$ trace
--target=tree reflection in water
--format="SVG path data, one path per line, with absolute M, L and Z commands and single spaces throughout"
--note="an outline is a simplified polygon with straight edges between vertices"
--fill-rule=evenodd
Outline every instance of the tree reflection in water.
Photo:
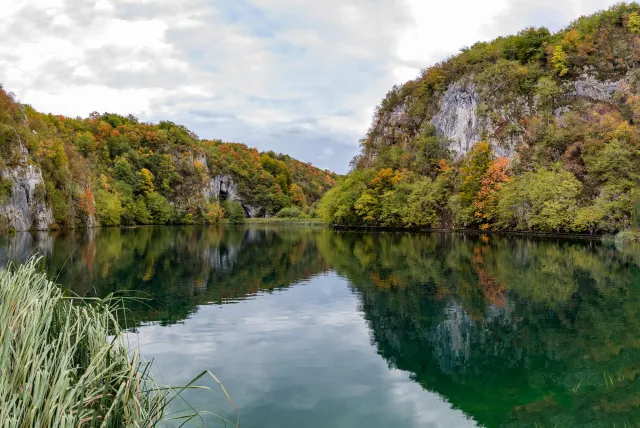
M 199 305 L 229 303 L 287 287 L 330 269 L 345 277 L 361 302 L 361 309 L 371 331 L 372 342 L 390 367 L 407 371 L 422 387 L 438 393 L 483 426 L 593 426 L 632 423 L 640 419 L 640 392 L 637 385 L 640 362 L 640 272 L 637 248 L 623 252 L 597 242 L 451 234 L 368 233 L 336 232 L 322 228 L 263 227 L 244 229 L 150 227 L 133 229 L 106 229 L 64 234 L 20 234 L 0 242 L 0 261 L 24 258 L 36 250 L 45 255 L 45 269 L 63 285 L 79 295 L 105 295 L 120 291 L 153 298 L 148 301 L 127 303 L 136 322 L 177 323 L 189 316 Z

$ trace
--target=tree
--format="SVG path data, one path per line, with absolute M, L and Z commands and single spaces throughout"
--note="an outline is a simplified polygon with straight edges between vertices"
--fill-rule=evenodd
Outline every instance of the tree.
M 420 226 L 431 227 L 435 225 L 439 222 L 438 210 L 442 201 L 438 196 L 437 187 L 429 177 L 424 177 L 412 184 L 411 192 L 407 199 L 406 205 L 407 207 L 403 221 L 408 226 Z
M 146 197 L 146 204 L 148 208 L 154 224 L 167 224 L 171 222 L 173 215 L 174 209 L 166 198 L 157 192 L 151 192 Z
M 318 212 L 322 219 L 328 223 L 346 225 L 355 225 L 360 223 L 361 219 L 355 208 L 355 203 L 366 189 L 374 174 L 374 170 L 368 169 L 366 170 L 355 170 L 343 179 L 338 181 L 334 187 L 325 194 L 318 206 Z
M 138 193 L 144 195 L 142 196 L 147 196 L 152 193 L 155 189 L 153 182 L 154 175 L 146 168 L 142 168 L 138 173 L 137 182 L 137 187 L 136 189 Z
M 134 174 L 133 169 L 131 165 L 127 159 L 123 157 L 117 157 L 114 163 L 114 172 L 117 179 L 122 181 L 128 184 L 133 186 L 136 182 L 136 178 Z
M 299 218 L 303 215 L 299 208 L 295 207 L 286 207 L 288 208 L 284 208 L 277 213 L 277 217 L 280 218 Z
M 560 94 L 561 92 L 556 82 L 552 77 L 544 76 L 537 81 L 535 94 L 536 93 L 540 101 L 540 105 L 545 112 L 550 116 L 555 108 L 556 99 Z
M 223 205 L 223 209 L 225 217 L 229 222 L 234 223 L 243 223 L 245 220 L 245 216 L 244 209 L 241 204 L 237 201 L 233 200 L 226 200 Z
M 100 225 L 103 226 L 116 226 L 120 225 L 120 219 L 123 209 L 120 201 L 117 195 L 109 192 L 103 189 L 101 189 L 96 192 L 96 211 Z
M 555 47 L 551 61 L 554 69 L 559 76 L 561 77 L 567 74 L 569 70 L 567 66 L 567 55 L 562 46 L 560 45 Z
M 515 178 L 503 186 L 499 193 L 499 200 L 497 210 L 498 224 L 505 228 L 511 228 L 519 230 L 536 230 L 550 232 L 572 231 L 575 216 L 578 208 L 577 203 L 578 196 L 582 190 L 582 184 L 569 172 L 559 169 L 552 170 L 541 169 L 535 172 L 528 172 Z
M 627 29 L 631 32 L 635 34 L 639 34 L 640 32 L 640 16 L 637 12 L 633 12 L 629 14 L 629 15 L 627 23 Z
M 13 187 L 13 181 L 8 178 L 4 177 L 0 179 L 0 204 L 5 204 L 9 199 L 12 195 Z
M 224 216 L 224 212 L 222 206 L 217 200 L 206 204 L 204 208 L 204 219 L 205 223 L 210 224 L 216 224 L 221 222 Z
M 134 222 L 141 225 L 152 224 L 153 220 L 151 215 L 149 211 L 146 206 L 144 198 L 138 196 L 133 203 L 131 213 L 133 217 Z
M 636 185 L 633 197 L 632 214 L 632 226 L 635 228 L 640 229 L 640 179 L 636 180 Z
M 497 211 L 499 199 L 499 192 L 503 185 L 511 179 L 508 174 L 509 158 L 501 157 L 491 163 L 482 179 L 480 188 L 473 203 L 475 210 L 474 215 L 484 223 L 486 229 L 489 223 L 495 222 L 498 214 Z
M 482 180 L 486 173 L 493 158 L 493 151 L 487 142 L 481 142 L 473 146 L 464 158 L 460 168 L 460 182 L 458 196 L 459 205 L 456 214 L 456 222 L 466 226 L 475 222 L 474 210 L 473 203 L 482 185 Z
M 290 187 L 289 192 L 291 196 L 293 203 L 297 205 L 299 207 L 303 207 L 307 205 L 306 198 L 304 193 L 302 189 L 299 185 L 294 183 Z

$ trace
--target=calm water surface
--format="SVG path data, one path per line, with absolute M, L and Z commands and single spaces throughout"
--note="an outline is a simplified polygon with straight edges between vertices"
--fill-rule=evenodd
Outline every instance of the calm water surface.
M 447 234 L 354 233 L 315 228 L 267 226 L 235 229 L 173 228 L 105 229 L 54 235 L 24 233 L 0 241 L 0 265 L 9 260 L 23 260 L 36 251 L 44 254 L 46 270 L 64 287 L 80 295 L 99 296 L 129 291 L 152 300 L 129 303 L 130 339 L 140 344 L 144 357 L 155 360 L 163 381 L 180 386 L 204 370 L 210 370 L 222 380 L 239 410 L 241 427 L 497 427 L 636 426 L 640 419 L 640 252 L 633 248 L 622 251 L 596 242 Z M 187 397 L 194 407 L 236 417 L 218 389 L 215 394 L 191 393 Z M 210 416 L 199 424 L 222 426 L 216 418 Z M 203 379 L 202 384 L 214 387 L 213 381 Z

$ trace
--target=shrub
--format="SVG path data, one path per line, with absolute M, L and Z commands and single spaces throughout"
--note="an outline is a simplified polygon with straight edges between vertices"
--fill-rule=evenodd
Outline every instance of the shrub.
M 157 192 L 152 192 L 147 195 L 146 200 L 148 209 L 154 224 L 167 224 L 172 220 L 174 208 L 166 198 Z
M 570 231 L 574 222 L 577 210 L 577 198 L 582 189 L 581 183 L 569 172 L 562 170 L 552 170 L 542 169 L 536 172 L 528 172 L 505 184 L 500 191 L 500 199 L 498 203 L 498 223 L 507 228 L 515 228 L 521 230 L 536 230 L 550 232 Z
M 11 196 L 12 194 L 13 185 L 13 181 L 8 178 L 1 178 L 0 181 L 0 204 L 2 204 L 6 203 Z
M 298 207 L 293 206 L 291 207 L 287 207 L 282 209 L 278 212 L 276 216 L 279 218 L 298 218 L 302 217 L 303 213 L 302 212 Z
M 245 220 L 245 215 L 244 210 L 241 204 L 237 201 L 228 200 L 224 202 L 223 207 L 224 217 L 232 223 L 243 223 Z
M 223 209 L 219 201 L 212 201 L 214 202 L 207 203 L 204 208 L 204 212 L 203 216 L 204 218 L 204 222 L 208 224 L 215 224 L 221 222 L 224 216 Z
M 117 195 L 101 189 L 96 192 L 96 212 L 100 225 L 105 226 L 116 226 L 120 225 L 120 218 L 123 212 L 123 208 L 120 200 Z

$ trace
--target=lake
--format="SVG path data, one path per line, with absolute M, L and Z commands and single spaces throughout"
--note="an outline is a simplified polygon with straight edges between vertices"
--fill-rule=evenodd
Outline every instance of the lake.
M 431 234 L 339 232 L 322 227 L 265 225 L 232 228 L 152 227 L 129 229 L 102 229 L 61 233 L 20 233 L 10 238 L 0 238 L 0 265 L 41 252 L 46 271 L 69 291 L 84 296 L 104 296 L 114 293 L 142 298 L 128 301 L 127 323 L 132 329 L 128 339 L 139 344 L 143 356 L 154 361 L 162 381 L 181 386 L 206 369 L 220 378 L 238 408 L 241 428 L 296 427 L 584 427 L 634 426 L 640 419 L 640 253 L 634 249 L 620 250 L 597 241 L 436 233 Z M 195 408 L 225 414 L 235 422 L 237 415 L 210 377 L 200 381 L 215 391 L 191 391 L 185 396 Z M 204 416 L 199 425 L 223 426 L 215 416 Z

